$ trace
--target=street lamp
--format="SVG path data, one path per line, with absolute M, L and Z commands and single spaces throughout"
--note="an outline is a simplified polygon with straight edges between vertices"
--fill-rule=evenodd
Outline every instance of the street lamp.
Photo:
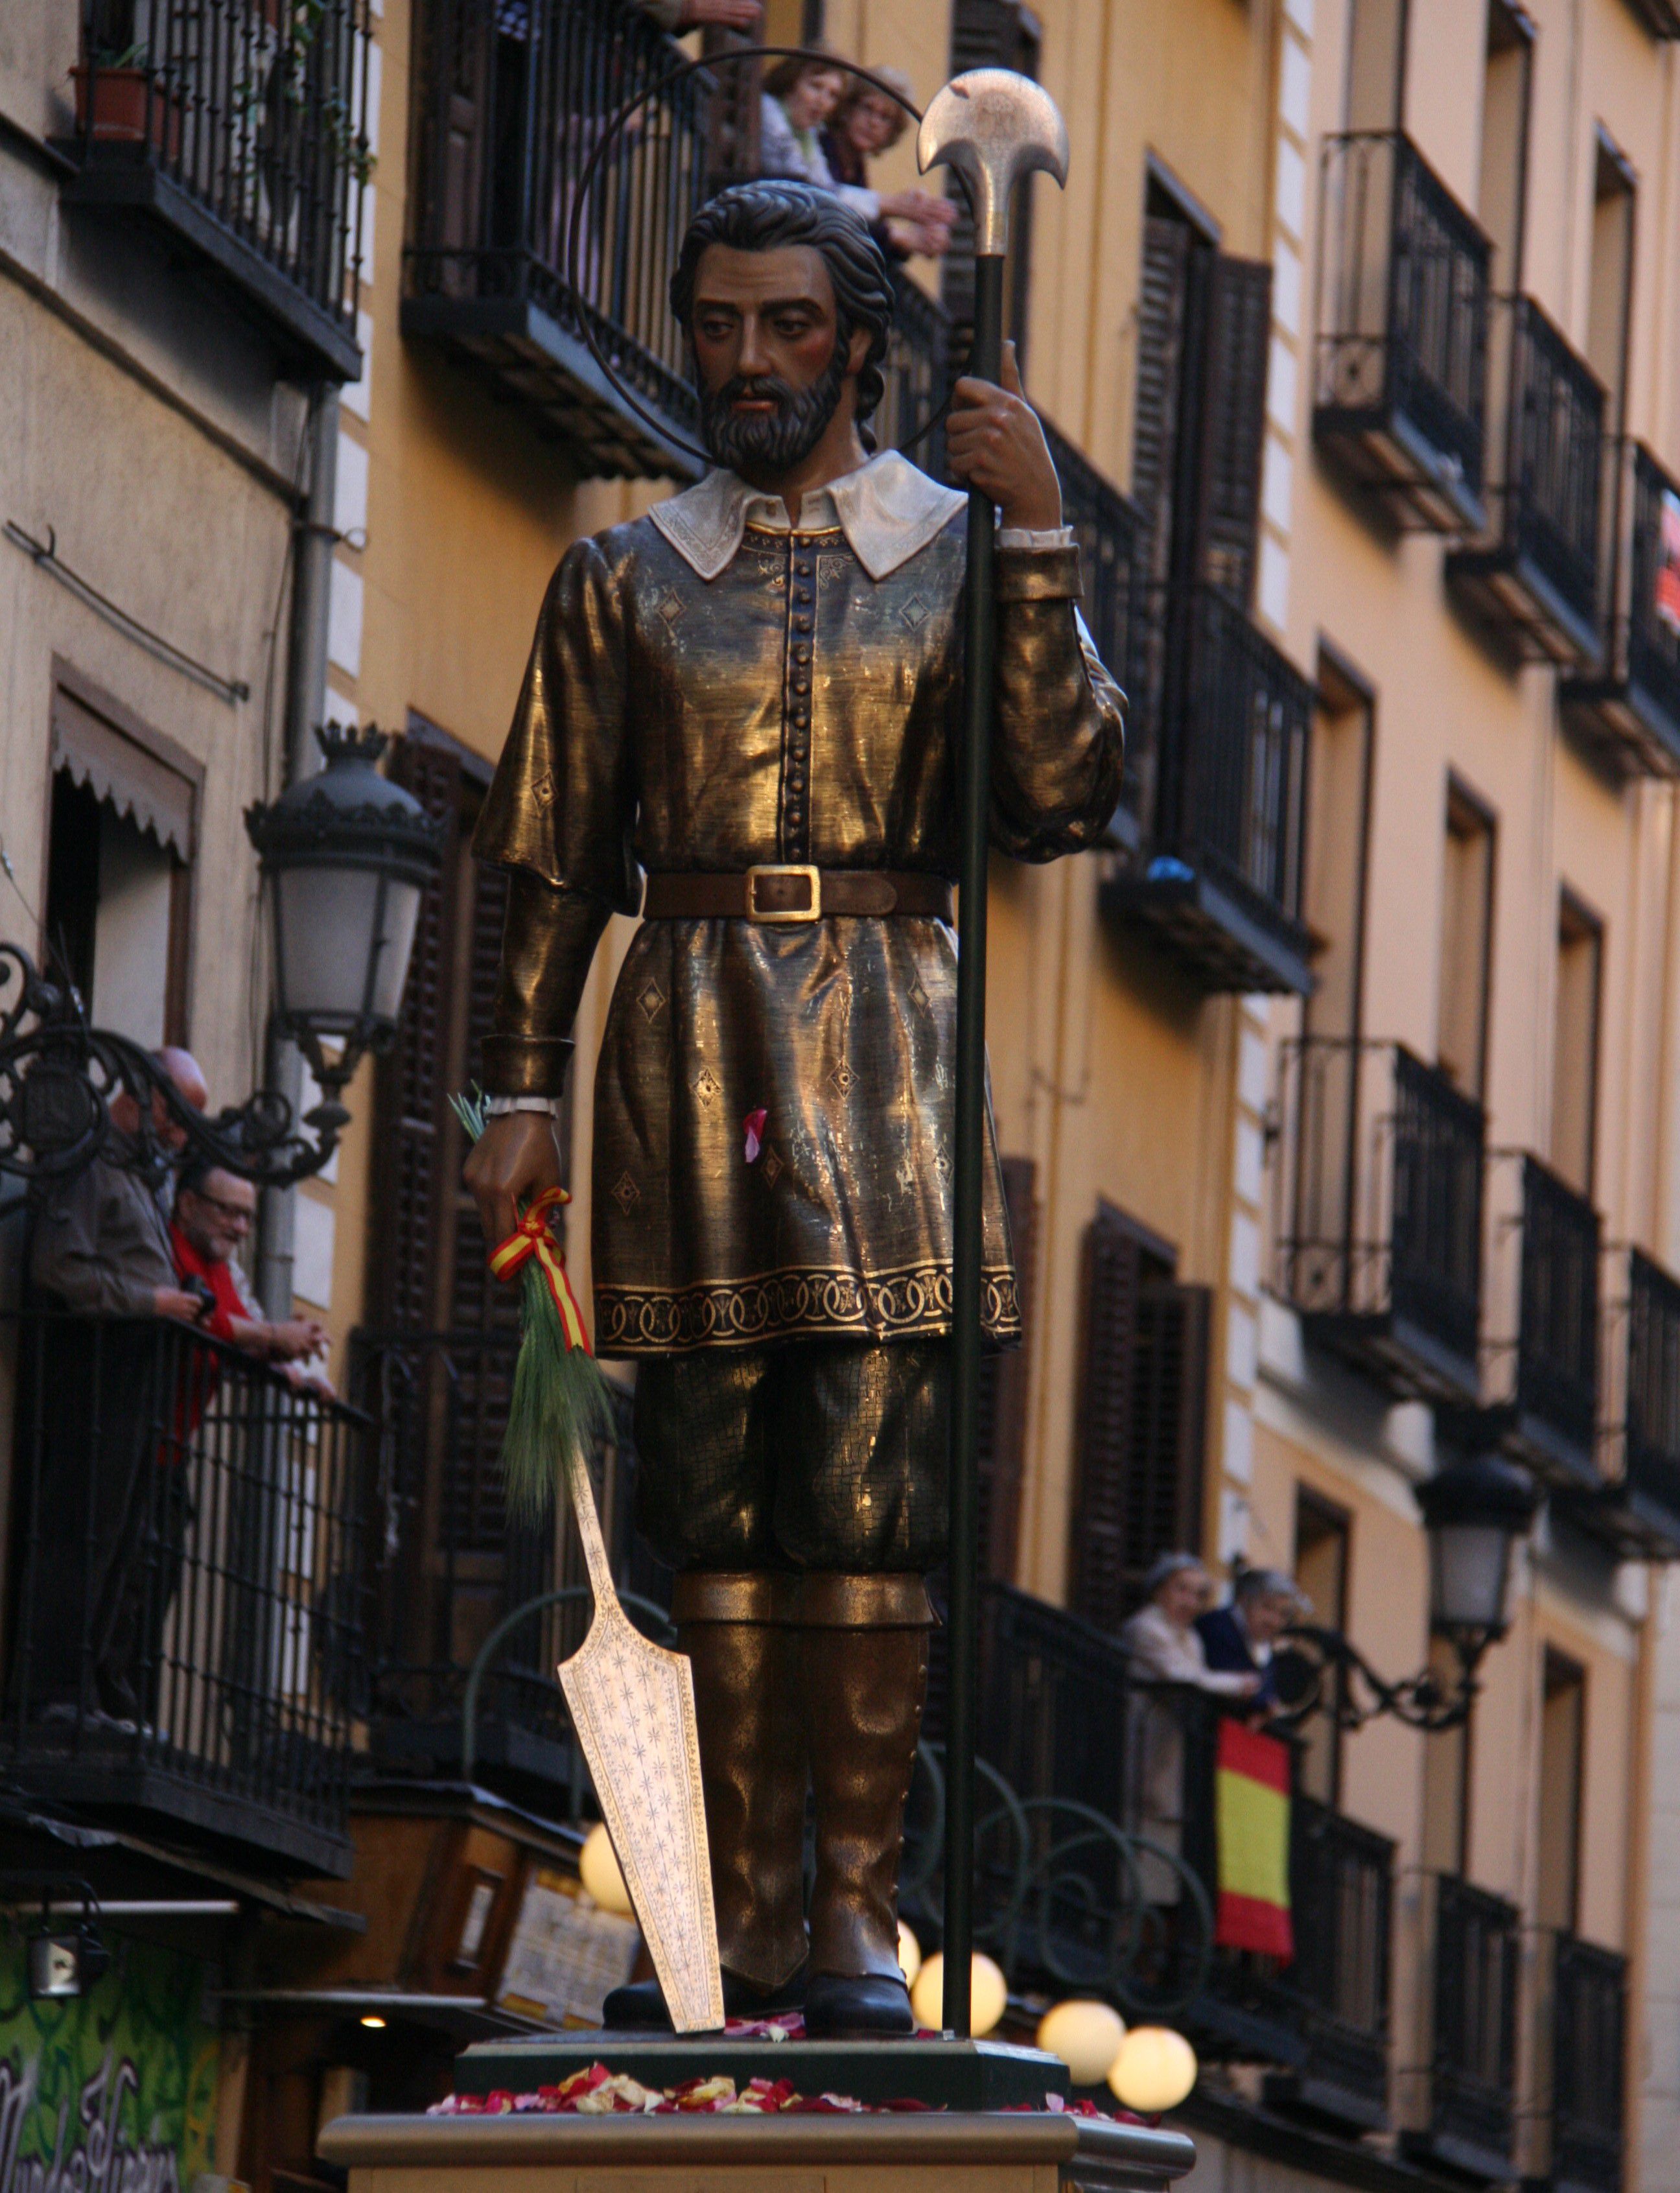
M 1354 1729 L 1386 1713 L 1429 1732 L 1463 1725 L 1477 1690 L 1477 1669 L 1487 1649 L 1508 1629 L 1512 1548 L 1529 1530 L 1540 1497 L 1529 1476 L 1493 1451 L 1485 1451 L 1453 1462 L 1414 1489 L 1429 1541 L 1431 1632 L 1451 1641 L 1460 1662 L 1460 1681 L 1450 1691 L 1431 1667 L 1393 1683 L 1380 1676 L 1347 1638 L 1337 1630 L 1305 1623 L 1291 1628 L 1290 1636 L 1311 1650 L 1281 1652 L 1277 1686 L 1286 1718 L 1303 1719 L 1322 1704 L 1343 1728 Z M 1326 1696 L 1325 1674 L 1333 1667 L 1344 1677 Z
M 316 734 L 325 761 L 321 772 L 293 784 L 277 801 L 249 808 L 245 824 L 271 888 L 274 928 L 277 1019 L 304 1051 L 327 1100 L 311 1123 L 340 1127 L 347 1119 L 341 1095 L 366 1050 L 384 1050 L 394 1038 L 423 890 L 440 867 L 440 830 L 410 793 L 379 773 L 376 764 L 388 741 L 372 725 L 363 730 L 318 728 Z M 340 1047 L 331 1058 L 323 1046 L 333 1040 Z
M 43 974 L 21 948 L 0 941 L 0 1172 L 21 1179 L 37 1199 L 77 1177 L 102 1149 L 161 1177 L 173 1148 L 277 1189 L 318 1173 L 330 1159 L 349 1115 L 341 1095 L 366 1050 L 384 1048 L 394 1036 L 423 890 L 440 867 L 442 832 L 407 791 L 379 775 L 375 764 L 386 741 L 373 726 L 363 731 L 317 730 L 326 767 L 268 805 L 253 805 L 245 820 L 272 894 L 280 1021 L 308 1056 L 324 1099 L 299 1124 L 286 1097 L 266 1088 L 208 1118 L 184 1100 L 159 1056 L 129 1037 L 89 1025 L 83 1000 L 58 968 Z M 111 1106 L 127 1098 L 133 1119 L 115 1143 Z

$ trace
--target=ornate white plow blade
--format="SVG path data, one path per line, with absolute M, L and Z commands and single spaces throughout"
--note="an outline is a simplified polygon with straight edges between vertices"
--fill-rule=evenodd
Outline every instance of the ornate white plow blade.
M 586 1465 L 579 1453 L 568 1461 L 569 1485 L 595 1599 L 594 1619 L 580 1650 L 558 1669 L 559 1680 L 586 1756 L 611 1841 L 676 2029 L 680 2033 L 722 2028 L 724 2018 L 690 1663 L 684 1656 L 660 1648 L 636 1631 L 617 1600 Z

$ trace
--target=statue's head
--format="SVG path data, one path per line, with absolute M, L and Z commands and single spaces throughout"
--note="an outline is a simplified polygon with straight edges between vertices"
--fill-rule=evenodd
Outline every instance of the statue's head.
M 773 475 L 803 461 L 848 398 L 866 449 L 875 446 L 866 424 L 884 392 L 882 367 L 892 323 L 894 291 L 885 257 L 865 225 L 838 197 L 794 180 L 765 180 L 727 189 L 700 209 L 687 232 L 671 283 L 671 306 L 690 341 L 700 393 L 702 438 L 717 463 L 757 475 Z

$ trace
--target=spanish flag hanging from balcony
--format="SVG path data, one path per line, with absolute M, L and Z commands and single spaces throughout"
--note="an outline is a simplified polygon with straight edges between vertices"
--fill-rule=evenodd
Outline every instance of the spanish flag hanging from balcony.
M 1294 1955 L 1289 1890 L 1290 1754 L 1285 1743 L 1226 1718 L 1220 1723 L 1216 1758 L 1216 1804 L 1218 1888 L 1215 1942 L 1221 1946 L 1264 1952 L 1288 1963 Z

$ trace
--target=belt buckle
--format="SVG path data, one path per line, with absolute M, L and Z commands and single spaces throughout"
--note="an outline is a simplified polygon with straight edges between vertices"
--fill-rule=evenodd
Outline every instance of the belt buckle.
M 745 873 L 746 890 L 746 912 L 748 919 L 767 926 L 814 923 L 822 915 L 820 870 L 813 864 L 761 864 L 749 867 Z M 757 881 L 759 878 L 804 877 L 811 887 L 809 908 L 782 910 L 761 909 L 757 903 Z

